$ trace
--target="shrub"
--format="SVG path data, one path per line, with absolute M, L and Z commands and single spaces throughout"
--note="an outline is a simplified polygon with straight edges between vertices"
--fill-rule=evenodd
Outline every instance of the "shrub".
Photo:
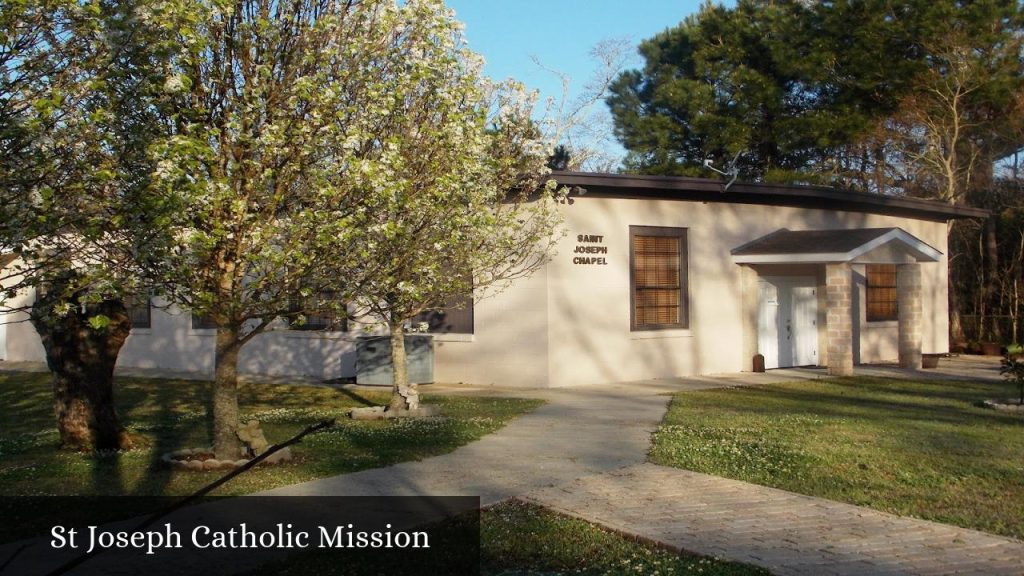
M 1007 353 L 1002 362 L 1000 373 L 1018 387 L 1019 393 L 1019 403 L 1024 406 L 1024 360 L 1014 357 L 1014 355 Z

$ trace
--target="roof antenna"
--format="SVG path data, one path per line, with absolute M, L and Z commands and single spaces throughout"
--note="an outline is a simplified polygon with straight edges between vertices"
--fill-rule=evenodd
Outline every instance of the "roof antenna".
M 737 152 L 731 161 L 727 164 L 728 171 L 723 171 L 716 168 L 712 165 L 712 159 L 708 158 L 704 160 L 703 165 L 704 167 L 724 176 L 731 178 L 723 187 L 722 192 L 727 192 L 730 187 L 738 179 L 738 169 L 736 165 L 739 158 L 742 152 Z

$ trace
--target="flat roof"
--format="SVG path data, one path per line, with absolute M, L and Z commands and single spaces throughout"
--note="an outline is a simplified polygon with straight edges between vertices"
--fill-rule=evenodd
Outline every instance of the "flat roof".
M 684 177 L 556 171 L 551 175 L 560 185 L 583 188 L 586 194 L 599 197 L 670 200 L 785 206 L 872 213 L 936 221 L 966 218 L 988 218 L 989 212 L 982 209 L 951 205 L 937 201 L 879 195 L 823 186 L 793 185 L 735 182 L 725 191 L 726 182 L 718 179 Z

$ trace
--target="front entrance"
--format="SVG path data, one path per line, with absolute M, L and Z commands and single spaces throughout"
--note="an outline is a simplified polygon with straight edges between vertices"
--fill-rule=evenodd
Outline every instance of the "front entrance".
M 758 284 L 759 303 L 758 308 L 758 352 L 764 356 L 765 368 L 773 368 L 814 365 L 818 365 L 817 300 L 816 278 L 812 277 L 760 277 Z

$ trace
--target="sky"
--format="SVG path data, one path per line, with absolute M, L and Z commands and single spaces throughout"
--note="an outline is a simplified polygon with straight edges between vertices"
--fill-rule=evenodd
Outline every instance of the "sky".
M 561 99 L 563 93 L 560 78 L 535 64 L 531 57 L 535 57 L 542 65 L 571 77 L 570 100 L 578 94 L 600 66 L 590 56 L 591 49 L 602 40 L 625 38 L 633 46 L 632 55 L 639 42 L 677 24 L 700 7 L 700 0 L 448 0 L 447 4 L 455 10 L 457 19 L 466 24 L 465 34 L 471 49 L 486 58 L 485 73 L 493 79 L 516 78 L 529 88 L 539 90 L 542 103 L 547 98 Z M 636 55 L 631 67 L 641 67 L 642 60 Z
M 447 4 L 455 10 L 457 18 L 467 26 L 465 31 L 470 47 L 486 59 L 486 74 L 496 79 L 514 77 L 530 87 L 540 89 L 543 96 L 559 97 L 561 93 L 560 82 L 551 74 L 541 69 L 530 59 L 533 55 L 545 66 L 569 75 L 575 83 L 582 84 L 591 77 L 596 65 L 588 54 L 598 42 L 607 39 L 627 38 L 634 47 L 642 40 L 675 25 L 699 8 L 698 0 L 449 0 Z

